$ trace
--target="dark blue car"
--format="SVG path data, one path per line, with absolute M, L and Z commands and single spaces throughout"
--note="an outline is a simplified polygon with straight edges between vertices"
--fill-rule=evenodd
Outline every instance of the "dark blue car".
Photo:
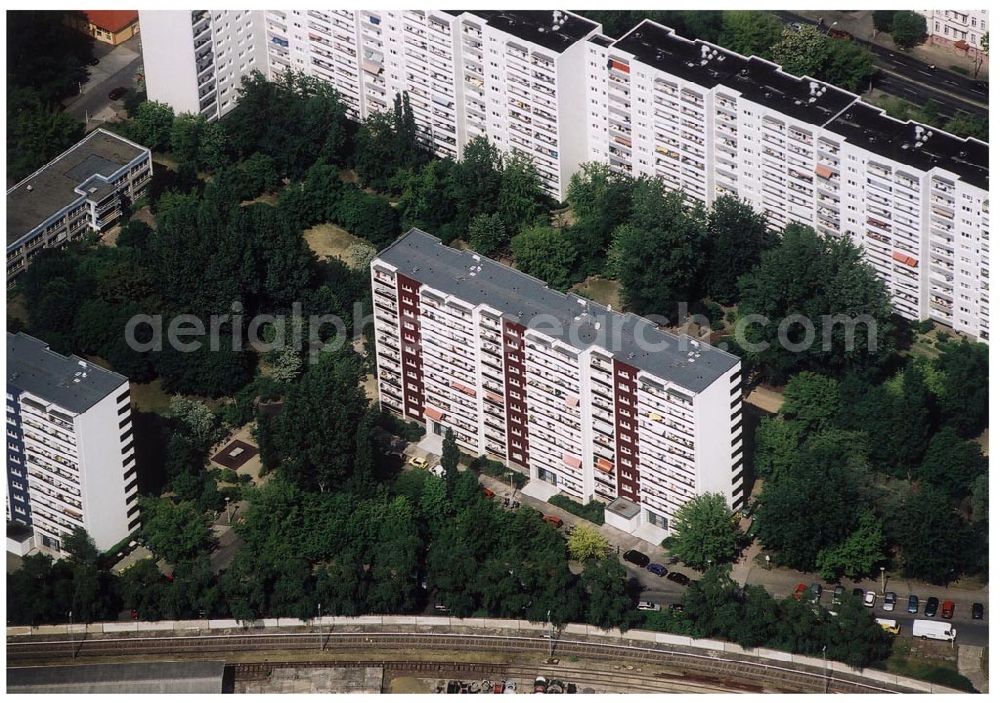
M 646 567 L 648 571 L 661 577 L 666 576 L 669 570 L 663 565 L 658 563 L 651 563 Z

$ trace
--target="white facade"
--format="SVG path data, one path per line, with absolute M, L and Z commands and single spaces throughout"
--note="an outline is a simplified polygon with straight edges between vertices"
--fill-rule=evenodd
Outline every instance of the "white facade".
M 174 108 L 175 113 L 200 114 L 214 120 L 228 112 L 237 104 L 237 93 L 243 78 L 255 70 L 267 74 L 263 12 L 252 10 L 140 10 L 140 19 L 145 81 L 149 100 L 163 102 Z
M 785 75 L 778 66 L 758 59 L 750 59 L 703 42 L 684 39 L 656 23 L 645 22 L 617 42 L 590 40 L 587 67 L 589 106 L 588 157 L 634 176 L 656 176 L 694 201 L 709 205 L 722 194 L 739 196 L 764 213 L 773 229 L 797 222 L 832 236 L 850 235 L 889 290 L 895 311 L 909 319 L 933 319 L 982 341 L 989 339 L 988 272 L 989 239 L 987 145 L 972 139 L 962 140 L 937 130 L 895 120 L 851 94 L 818 81 Z
M 989 32 L 988 17 L 988 10 L 925 10 L 919 11 L 926 19 L 928 36 L 936 43 L 953 46 L 963 41 L 968 45 L 970 52 L 978 53 L 982 48 L 981 44 L 983 36 Z
M 139 526 L 138 493 L 128 380 L 76 357 L 64 357 L 49 350 L 44 343 L 22 334 L 8 336 L 7 434 L 8 454 L 7 519 L 32 527 L 35 546 L 60 554 L 64 535 L 77 527 L 84 527 L 101 551 L 113 547 Z
M 583 299 L 554 292 L 535 279 L 477 255 L 452 249 L 420 230 L 412 230 L 379 255 L 371 264 L 380 404 L 409 420 L 426 424 L 428 432 L 441 435 L 450 427 L 463 451 L 500 460 L 580 502 L 623 498 L 640 507 L 643 535 L 665 538 L 678 507 L 706 491 L 721 493 L 733 508 L 744 501 L 740 360 L 700 342 L 689 342 L 661 332 L 642 318 L 612 312 Z M 636 343 L 640 337 L 663 346 L 652 354 Z
M 812 79 L 789 76 L 772 63 L 678 36 L 671 30 L 646 20 L 618 41 L 599 34 L 600 26 L 572 14 L 531 11 L 274 11 L 266 12 L 265 61 L 272 77 L 287 69 L 300 70 L 333 83 L 356 119 L 391 108 L 394 96 L 406 91 L 422 136 L 438 155 L 459 158 L 467 141 L 482 134 L 505 152 L 517 151 L 531 158 L 547 191 L 564 200 L 572 176 L 586 160 L 607 163 L 632 176 L 656 176 L 694 201 L 709 205 L 722 193 L 747 199 L 777 230 L 794 221 L 834 236 L 847 235 L 865 250 L 869 262 L 887 285 L 896 312 L 909 319 L 934 319 L 984 342 L 989 338 L 988 279 L 988 145 L 909 123 L 902 123 L 859 101 L 858 96 Z M 948 188 L 960 191 L 961 200 L 948 205 Z M 965 21 L 980 28 L 985 19 L 969 13 Z

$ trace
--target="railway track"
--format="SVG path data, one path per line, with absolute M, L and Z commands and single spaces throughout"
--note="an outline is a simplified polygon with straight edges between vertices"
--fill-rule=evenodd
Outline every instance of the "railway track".
M 554 655 L 564 660 L 574 656 L 590 660 L 627 662 L 632 666 L 651 665 L 670 667 L 686 675 L 714 681 L 740 682 L 763 688 L 812 692 L 865 693 L 890 693 L 902 691 L 858 678 L 801 670 L 764 663 L 710 655 L 635 646 L 593 643 L 575 640 L 559 640 L 553 643 L 546 639 L 503 635 L 468 635 L 445 633 L 373 632 L 283 633 L 250 634 L 240 632 L 231 634 L 104 637 L 89 639 L 9 639 L 7 643 L 8 665 L 36 662 L 63 663 L 75 653 L 77 659 L 158 655 L 167 656 L 224 653 L 317 651 L 322 636 L 325 651 L 380 651 L 389 650 L 522 654 L 540 654 L 547 658 L 554 643 Z M 373 659 L 368 665 L 379 665 Z M 324 665 L 340 665 L 335 661 Z
M 379 666 L 384 670 L 383 690 L 388 690 L 390 679 L 400 676 L 411 676 L 428 679 L 450 680 L 454 679 L 478 681 L 514 680 L 523 691 L 529 690 L 535 678 L 541 674 L 548 679 L 575 683 L 578 691 L 589 688 L 598 693 L 678 693 L 765 692 L 761 687 L 735 681 L 720 682 L 703 677 L 676 672 L 645 672 L 640 668 L 633 671 L 596 670 L 592 667 L 579 667 L 560 665 L 529 665 L 448 661 L 411 661 L 401 660 L 367 661 L 324 661 L 303 662 L 241 663 L 230 665 L 235 683 L 266 680 L 276 668 L 364 667 Z

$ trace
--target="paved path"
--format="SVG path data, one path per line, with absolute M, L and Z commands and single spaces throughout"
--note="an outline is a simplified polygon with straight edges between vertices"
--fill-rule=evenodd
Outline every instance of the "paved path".
M 137 76 L 143 72 L 143 65 L 138 35 L 102 54 L 103 46 L 95 49 L 95 54 L 100 60 L 96 66 L 89 68 L 90 79 L 81 86 L 81 93 L 64 102 L 66 112 L 76 118 L 88 121 L 85 127 L 88 131 L 113 118 L 122 107 L 121 101 L 110 101 L 107 94 L 115 88 L 121 87 L 132 89 L 137 88 Z
M 958 667 L 959 673 L 968 678 L 975 688 L 982 693 L 988 693 L 988 679 L 983 673 L 981 664 L 984 651 L 984 647 L 980 646 L 966 645 L 959 645 L 958 650 Z

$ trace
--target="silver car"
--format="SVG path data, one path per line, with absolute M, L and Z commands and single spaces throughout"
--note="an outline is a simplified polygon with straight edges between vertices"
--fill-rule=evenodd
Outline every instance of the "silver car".
M 886 592 L 884 596 L 883 602 L 882 609 L 886 611 L 893 611 L 896 605 L 897 597 L 894 592 Z

